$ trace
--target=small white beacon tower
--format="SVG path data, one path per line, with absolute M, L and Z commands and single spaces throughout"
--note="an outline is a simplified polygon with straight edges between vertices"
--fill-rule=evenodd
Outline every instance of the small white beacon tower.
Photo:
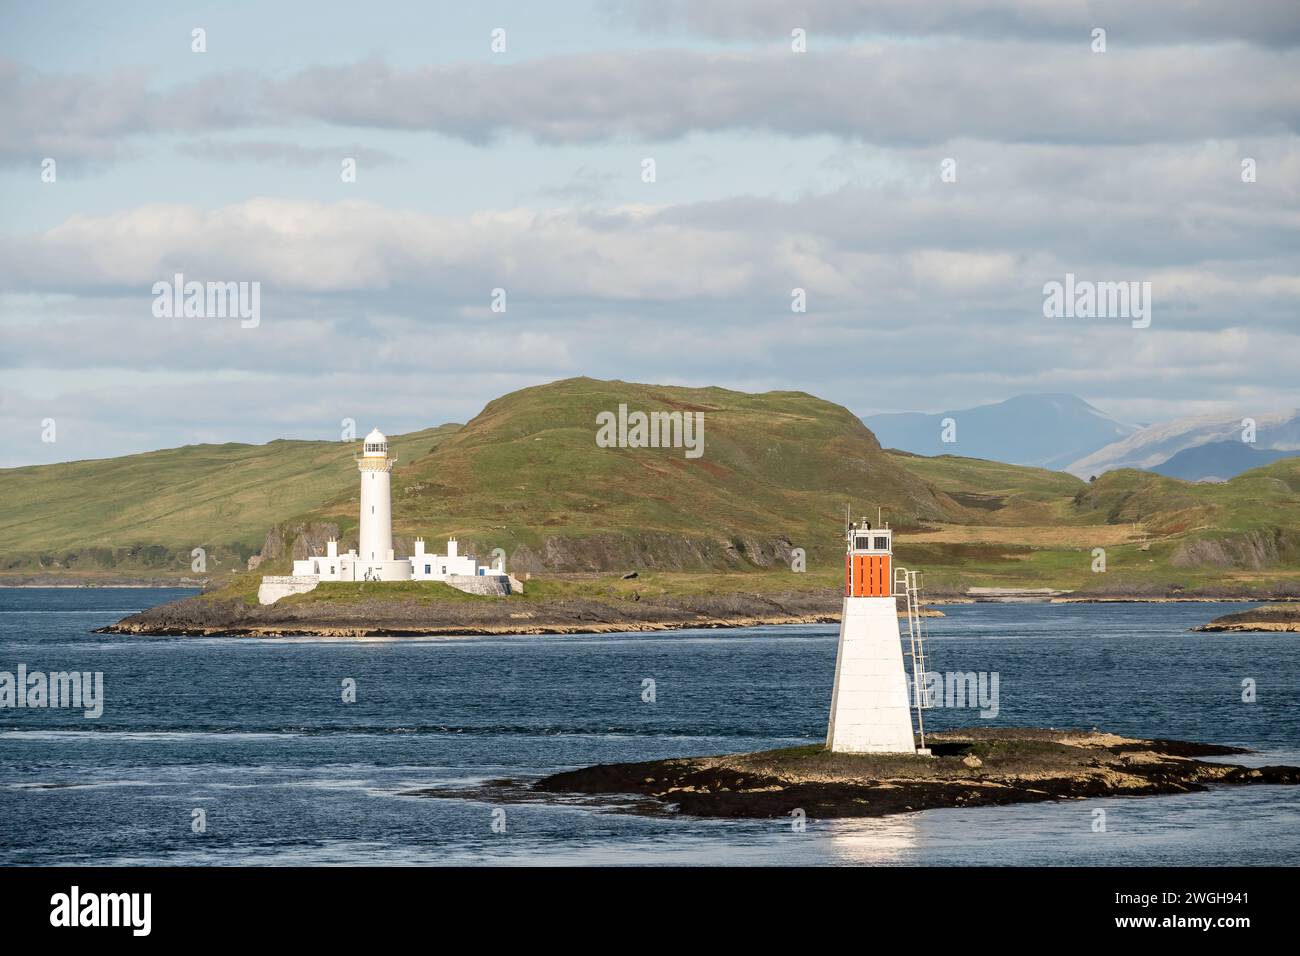
M 916 754 L 896 602 L 893 592 L 892 532 L 888 528 L 874 529 L 865 520 L 848 526 L 845 568 L 845 587 L 826 747 L 834 753 L 897 753 Z

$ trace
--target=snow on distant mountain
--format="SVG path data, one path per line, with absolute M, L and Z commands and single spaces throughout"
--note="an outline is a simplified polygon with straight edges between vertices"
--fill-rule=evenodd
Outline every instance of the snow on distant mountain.
M 1155 470 L 1185 450 L 1213 443 L 1235 442 L 1239 444 L 1252 444 L 1243 442 L 1243 415 L 1190 417 L 1148 426 L 1072 462 L 1065 470 L 1083 479 L 1119 468 Z M 1254 451 L 1288 451 L 1300 455 L 1300 410 L 1287 410 L 1255 416 Z M 1232 476 L 1208 472 L 1203 477 L 1227 478 Z M 1200 464 L 1192 466 L 1195 471 L 1214 458 L 1211 454 Z M 1188 467 L 1185 463 L 1174 467 Z
M 929 456 L 947 454 L 995 460 L 1015 464 L 1060 469 L 1093 451 L 1131 435 L 1138 427 L 1117 421 L 1076 396 L 1068 394 L 1026 394 L 993 404 L 935 413 L 890 413 L 863 417 L 864 423 L 875 433 L 882 446 Z M 957 440 L 944 442 L 945 419 L 952 419 L 951 435 Z

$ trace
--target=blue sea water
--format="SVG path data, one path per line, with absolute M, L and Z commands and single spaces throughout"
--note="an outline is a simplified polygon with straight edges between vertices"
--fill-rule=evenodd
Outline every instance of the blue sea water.
M 566 802 L 509 804 L 499 833 L 490 801 L 410 796 L 421 787 L 468 787 L 500 776 L 522 779 L 593 763 L 752 750 L 814 742 L 824 736 L 835 653 L 834 625 L 587 636 L 355 640 L 123 637 L 91 633 L 126 614 L 183 595 L 175 590 L 0 589 L 0 669 L 103 671 L 106 703 L 98 720 L 67 709 L 0 709 L 0 864 L 886 864 L 1161 865 L 1293 864 L 1300 856 L 1300 789 L 1275 786 L 1225 787 L 1197 794 L 942 810 L 864 821 L 809 820 L 801 833 L 787 820 L 705 820 L 636 814 Z M 1241 762 L 1300 764 L 1300 662 L 1294 634 L 1198 634 L 1187 628 L 1247 604 L 1001 605 L 946 606 L 946 617 L 928 621 L 931 670 L 998 673 L 1000 713 L 990 720 L 971 709 L 928 710 L 929 729 L 983 724 L 1105 728 L 1114 732 L 1242 745 L 1258 752 Z M 344 680 L 356 681 L 356 703 L 342 701 Z M 1254 704 L 1241 701 L 1247 677 L 1258 687 Z M 196 808 L 206 812 L 206 833 L 191 829 Z M 654 703 L 642 700 L 646 678 L 654 681 Z M 1093 828 L 1097 808 L 1106 810 L 1104 833 Z

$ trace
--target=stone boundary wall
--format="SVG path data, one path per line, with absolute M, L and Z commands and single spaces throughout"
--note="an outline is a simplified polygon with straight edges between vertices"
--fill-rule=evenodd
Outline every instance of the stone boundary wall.
M 268 576 L 263 577 L 258 592 L 259 604 L 264 605 L 272 604 L 284 597 L 292 594 L 305 593 L 315 589 L 319 582 L 319 578 L 312 576 L 297 576 L 293 575 L 279 576 Z
M 488 596 L 508 596 L 511 592 L 511 586 L 507 578 L 499 576 L 457 575 L 448 575 L 445 581 L 448 585 L 467 593 Z

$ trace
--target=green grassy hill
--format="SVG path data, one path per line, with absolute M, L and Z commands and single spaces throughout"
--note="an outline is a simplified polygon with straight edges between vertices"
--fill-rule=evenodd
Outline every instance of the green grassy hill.
M 949 496 L 967 511 L 967 520 L 994 525 L 1022 526 L 1026 525 L 1089 522 L 1092 518 L 1074 513 L 1071 498 L 1085 488 L 1086 483 L 1069 474 L 1045 469 L 949 455 L 926 457 L 889 449 L 890 456 L 903 468 Z
M 488 403 L 483 412 L 421 459 L 399 464 L 394 473 L 394 529 L 403 546 L 422 533 L 432 549 L 453 533 L 484 555 L 501 546 L 517 569 L 603 570 L 630 567 L 684 569 L 786 566 L 793 547 L 802 547 L 811 555 L 838 551 L 845 503 L 873 517 L 879 506 L 895 526 L 916 527 L 920 522 L 960 518 L 964 509 L 884 454 L 868 429 L 847 409 L 803 393 L 748 394 L 717 388 L 691 389 L 579 378 L 522 390 Z M 616 412 L 622 403 L 631 411 L 703 412 L 705 448 L 701 457 L 688 458 L 683 448 L 604 448 L 596 446 L 597 413 Z M 304 517 L 338 523 L 346 541 L 354 537 L 357 520 L 354 488 Z
M 1171 534 L 1204 531 L 1227 533 L 1279 528 L 1300 530 L 1300 516 L 1296 507 L 1300 497 L 1300 457 L 1292 457 L 1245 472 L 1227 482 L 1197 484 L 1133 469 L 1116 470 L 1103 475 L 1074 502 L 1077 512 L 1101 514 L 1107 522 L 1144 522 L 1153 533 Z
M 310 509 L 355 484 L 354 443 L 281 440 L 262 445 L 196 445 L 116 458 L 0 470 L 0 499 L 7 505 L 0 513 L 0 570 L 7 572 L 57 571 L 72 575 L 161 570 L 190 573 L 192 548 L 205 547 L 210 571 L 240 566 L 261 548 L 269 527 L 286 516 Z M 392 439 L 400 455 L 418 459 L 460 426 L 446 425 Z
M 928 458 L 892 452 L 899 464 L 946 492 L 973 513 L 965 520 L 903 538 L 898 548 L 899 561 L 924 568 L 932 591 L 961 591 L 968 587 L 1050 587 L 1088 594 L 1147 596 L 1209 595 L 1300 595 L 1300 458 L 1286 459 L 1218 484 L 1195 484 L 1136 470 L 1116 470 L 1088 484 L 1065 474 L 951 456 Z M 1104 549 L 1105 572 L 1094 571 L 1097 548 Z
M 1054 587 L 1087 594 L 1300 593 L 1300 459 L 1286 459 L 1220 484 L 1197 485 L 1132 470 L 1109 472 L 1090 484 L 1063 473 L 946 455 L 932 458 L 882 450 L 869 430 L 849 410 L 800 392 L 749 394 L 714 388 L 691 389 L 580 378 L 514 392 L 492 402 L 470 422 L 394 437 L 394 529 L 399 553 L 408 553 L 417 534 L 436 552 L 452 534 L 480 558 L 502 547 L 514 572 L 642 572 L 637 588 L 685 589 L 767 572 L 771 588 L 833 586 L 839 578 L 844 505 L 873 518 L 879 506 L 897 531 L 899 562 L 924 569 L 932 592 L 960 593 L 973 586 Z M 287 554 L 304 528 L 338 530 L 344 548 L 355 542 L 357 519 L 355 443 L 281 441 L 263 445 L 194 446 L 126 457 L 1 471 L 0 568 L 11 579 L 33 574 L 108 578 L 148 569 L 188 575 L 192 547 L 207 548 L 210 574 L 241 568 L 276 528 L 277 555 L 258 573 L 287 571 Z M 597 413 L 616 412 L 621 403 L 630 410 L 704 413 L 704 453 L 693 459 L 681 448 L 604 448 L 596 446 Z M 788 562 L 793 548 L 807 551 L 808 574 L 791 576 Z M 1105 548 L 1107 571 L 1092 572 L 1095 548 Z

